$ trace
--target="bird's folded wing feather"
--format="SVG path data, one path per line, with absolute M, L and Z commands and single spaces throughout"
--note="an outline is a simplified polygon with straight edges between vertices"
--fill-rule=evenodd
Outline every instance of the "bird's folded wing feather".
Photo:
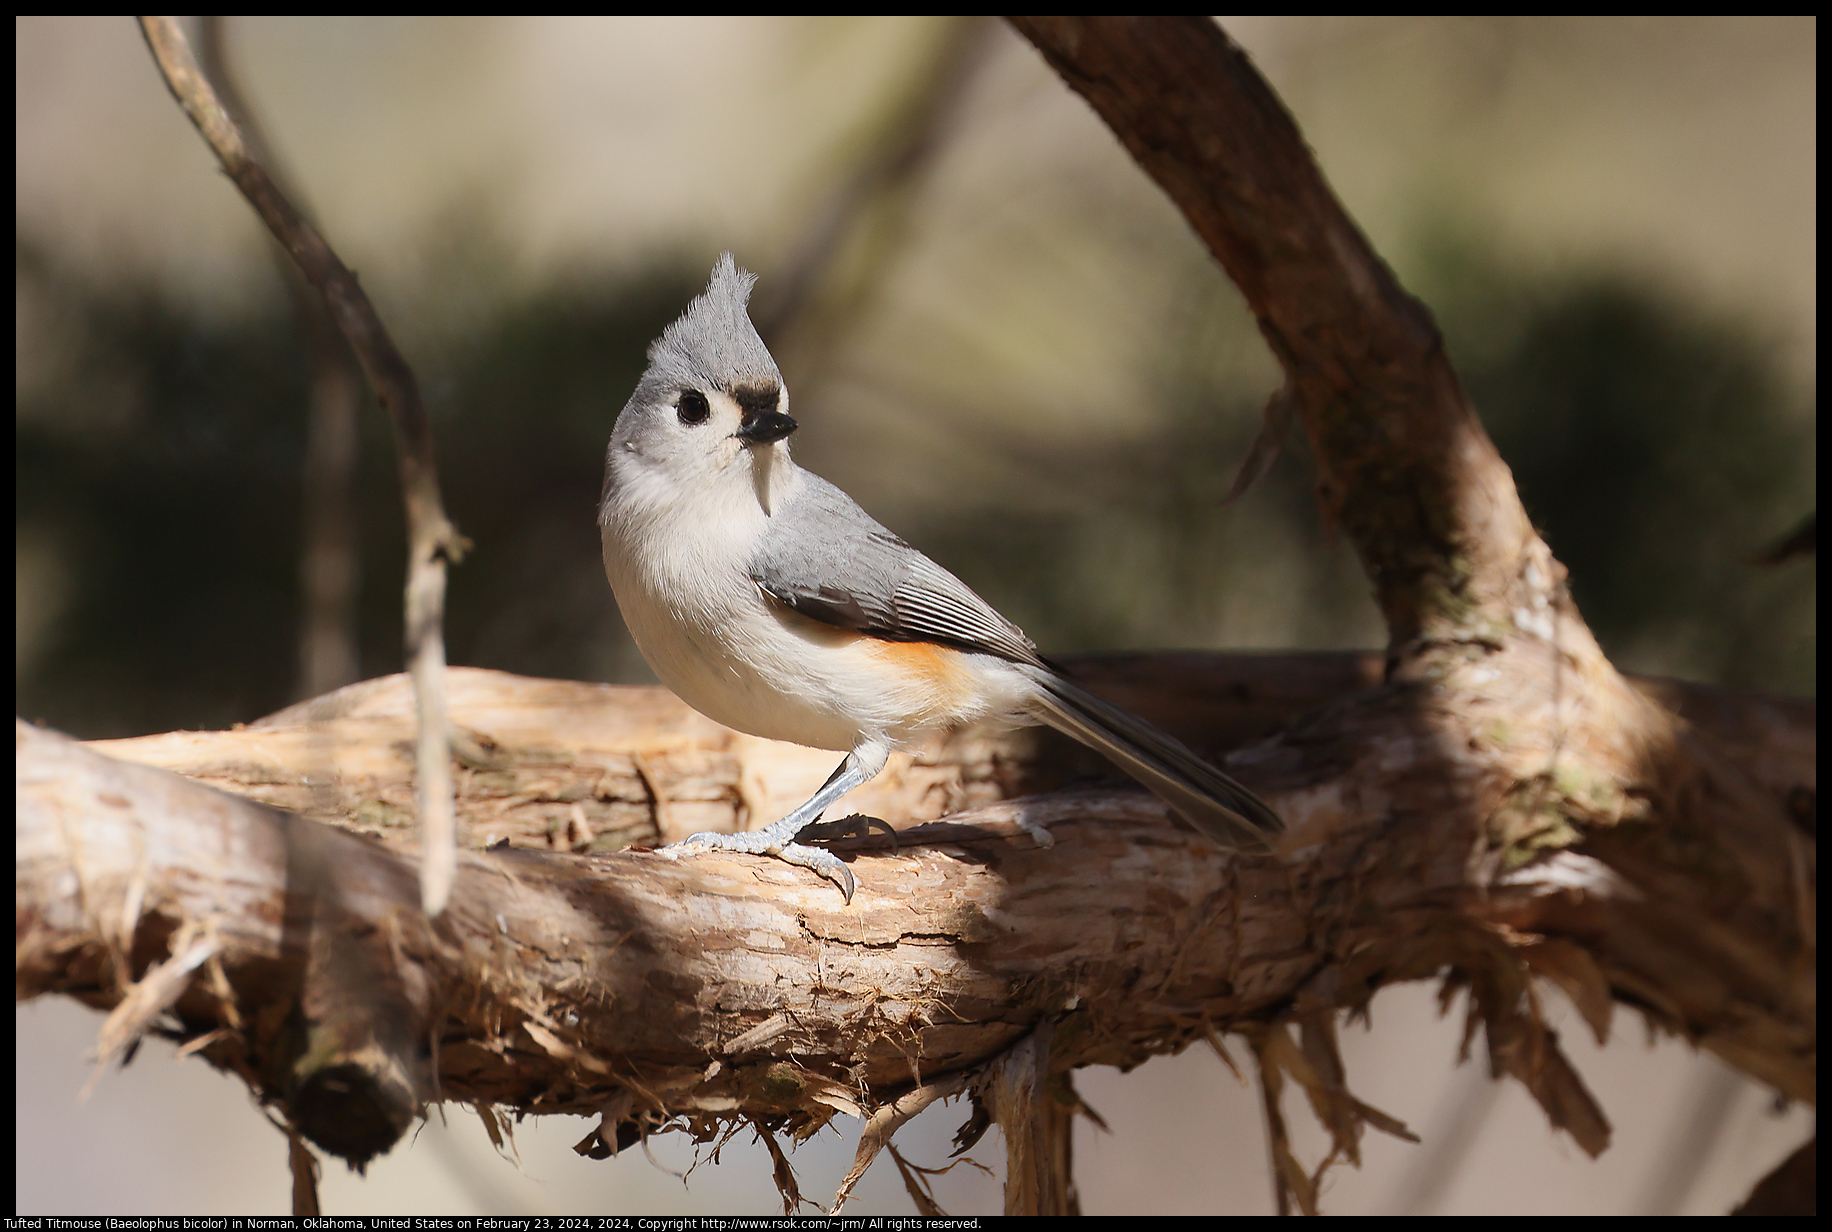
M 1027 664 L 1043 664 L 1031 640 L 958 579 L 879 524 L 843 492 L 815 476 L 806 474 L 799 498 L 777 512 L 775 522 L 750 568 L 751 579 L 773 600 L 811 619 L 888 640 L 934 642 Z

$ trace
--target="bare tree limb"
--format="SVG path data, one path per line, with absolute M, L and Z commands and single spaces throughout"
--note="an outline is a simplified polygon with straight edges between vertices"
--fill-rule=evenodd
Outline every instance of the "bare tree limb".
M 1245 295 L 1265 338 L 1285 370 L 1318 458 L 1320 497 L 1361 552 L 1397 650 L 1415 640 L 1505 639 L 1530 557 L 1543 555 L 1502 463 L 1463 395 L 1428 310 L 1403 290 L 1334 197 L 1289 114 L 1237 45 L 1209 18 L 1015 17 L 1009 20 L 1094 108 L 1145 171 L 1166 191 Z M 1555 581 L 1548 575 L 1526 600 L 1548 597 Z
M 1812 1095 L 1770 1064 L 1779 1050 L 1813 1068 L 1814 857 L 1794 797 L 1779 800 L 1748 767 L 1629 685 L 1605 658 L 1568 595 L 1563 570 L 1531 526 L 1507 470 L 1458 383 L 1428 310 L 1404 291 L 1335 199 L 1290 116 L 1238 47 L 1209 18 L 1015 17 L 1010 19 L 1170 196 L 1243 292 L 1280 364 L 1317 458 L 1321 500 L 1358 549 L 1389 628 L 1386 695 L 1395 727 L 1415 733 L 1404 753 L 1414 774 L 1432 777 L 1440 815 L 1463 817 L 1431 839 L 1439 853 L 1468 862 L 1471 889 L 1505 884 L 1511 867 L 1573 860 L 1574 898 L 1591 900 L 1581 924 L 1555 895 L 1490 922 L 1538 939 L 1518 947 L 1522 965 L 1492 964 L 1470 981 L 1495 1070 L 1521 1078 L 1554 1121 L 1594 1154 L 1607 1142 L 1607 1123 L 1542 1024 L 1526 973 L 1538 970 L 1593 1007 L 1612 993 L 1790 1094 Z M 1779 1007 L 1794 1025 L 1762 1040 L 1700 1028 L 1707 1001 L 1723 1006 L 1750 995 Z M 1715 951 L 1725 960 L 1698 985 L 1654 991 L 1682 950 L 1694 961 Z M 1662 924 L 1589 910 L 1632 893 L 1653 904 Z M 1277 1167 L 1278 1183 L 1306 1210 L 1314 1203 L 1314 1180 Z M 1673 902 L 1713 902 L 1703 916 L 1670 910 Z M 1701 863 L 1675 859 L 1683 849 L 1714 852 Z M 1353 1147 L 1336 1131 L 1337 1153 Z
M 395 427 L 409 535 L 409 561 L 405 606 L 405 644 L 419 711 L 417 744 L 418 808 L 423 841 L 422 902 L 428 914 L 438 915 L 448 899 L 456 857 L 456 830 L 443 678 L 445 659 L 442 628 L 447 562 L 459 560 L 468 545 L 444 513 L 439 488 L 431 427 L 414 376 L 356 278 L 314 228 L 288 200 L 254 156 L 241 132 L 195 62 L 184 34 L 173 17 L 142 16 L 141 29 L 169 87 L 233 181 L 324 299 L 331 316 L 352 348 Z
M 742 735 L 706 720 L 664 689 L 525 678 L 482 669 L 448 668 L 452 721 L 466 749 L 456 781 L 463 845 L 479 849 L 499 844 L 584 854 L 666 842 L 698 830 L 735 830 L 775 816 L 804 798 L 830 771 L 828 754 Z M 179 732 L 89 743 L 107 755 L 172 771 L 267 805 L 367 834 L 405 855 L 417 848 L 412 826 L 414 702 L 408 678 L 398 675 L 358 684 L 225 732 Z M 1296 718 L 1376 687 L 1383 657 L 1374 652 L 1181 653 L 1086 656 L 1063 661 L 1085 685 L 1215 757 L 1275 734 Z M 1106 763 L 1047 730 L 968 730 L 893 759 L 885 773 L 848 799 L 872 814 L 921 822 L 1113 773 Z M 1809 801 L 1816 796 L 1816 707 L 1810 702 L 1655 678 L 1633 678 L 1637 691 L 1675 712 L 1723 748 L 1777 801 Z
M 738 858 L 675 862 L 639 852 L 572 857 L 565 821 L 581 805 L 613 842 L 655 833 L 655 805 L 632 760 L 647 755 L 683 826 L 739 825 L 749 800 L 763 810 L 826 774 L 820 757 L 718 728 L 661 691 L 539 681 L 453 668 L 454 719 L 490 757 L 461 778 L 472 840 L 451 910 L 437 926 L 404 909 L 414 870 L 400 854 L 148 766 L 135 766 L 20 727 L 17 974 L 21 995 L 60 990 L 107 1007 L 167 956 L 188 920 L 222 938 L 223 989 L 195 981 L 170 1007 L 176 1031 L 273 1100 L 298 1108 L 307 1086 L 364 1094 L 305 1132 L 327 1149 L 362 1159 L 399 1126 L 404 1093 L 573 1113 L 623 1106 L 612 1127 L 741 1110 L 802 1133 L 845 1107 L 870 1112 L 990 1063 L 1037 1022 L 1052 1022 L 1051 1065 L 1126 1063 L 1288 1007 L 1358 1005 L 1382 983 L 1450 970 L 1476 987 L 1498 1066 L 1546 1086 L 1545 1036 L 1521 981 L 1551 940 L 1515 925 L 1554 908 L 1610 942 L 1560 985 L 1584 996 L 1587 981 L 1644 1005 L 1688 999 L 1722 981 L 1721 958 L 1663 938 L 1669 921 L 1703 909 L 1646 896 L 1592 857 L 1533 860 L 1475 890 L 1462 863 L 1433 849 L 1435 789 L 1353 753 L 1355 741 L 1393 748 L 1385 691 L 1355 688 L 1371 661 L 1332 654 L 1308 674 L 1345 694 L 1303 736 L 1299 756 L 1333 768 L 1323 786 L 1278 792 L 1263 763 L 1246 766 L 1313 850 L 1281 864 L 1219 858 L 1170 825 L 1153 798 L 1128 789 L 1002 799 L 1078 772 L 1049 748 L 970 732 L 893 770 L 867 806 L 892 819 L 953 816 L 909 829 L 894 853 L 878 840 L 843 844 L 868 864 L 857 908 L 844 908 L 812 877 Z M 184 733 L 94 745 L 272 799 L 313 802 L 310 708 L 326 714 L 341 820 L 392 845 L 412 723 L 406 681 L 395 676 L 230 733 Z M 1099 686 L 1188 733 L 1192 717 L 1238 707 L 1237 732 L 1327 698 L 1290 689 L 1307 675 L 1295 656 L 1179 657 L 1117 661 Z M 1792 1010 L 1719 992 L 1692 1007 L 1685 1029 L 1740 1040 L 1779 1089 L 1812 1097 L 1811 1039 Z M 1768 704 L 1698 708 L 1767 730 L 1791 714 L 1796 748 L 1811 749 L 1811 709 Z M 1330 1065 L 1311 1061 L 1285 1068 L 1340 1103 Z M 1812 782 L 1813 758 L 1802 753 L 1784 778 Z M 1629 968 L 1657 971 L 1660 984 L 1621 982 Z M 1409 801 L 1392 823 L 1382 799 Z M 1254 682 L 1280 682 L 1283 703 Z

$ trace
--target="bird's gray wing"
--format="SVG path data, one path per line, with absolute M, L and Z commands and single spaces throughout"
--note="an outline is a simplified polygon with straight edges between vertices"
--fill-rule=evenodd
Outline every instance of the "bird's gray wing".
M 812 619 L 888 640 L 935 642 L 1028 664 L 1043 663 L 1029 638 L 958 579 L 879 524 L 841 490 L 806 472 L 798 497 L 777 510 L 749 572 L 756 583 L 770 598 Z

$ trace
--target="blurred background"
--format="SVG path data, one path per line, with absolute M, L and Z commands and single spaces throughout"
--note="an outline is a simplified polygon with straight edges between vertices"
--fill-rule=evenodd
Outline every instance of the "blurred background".
M 1384 635 L 1352 551 L 1319 520 L 1300 436 L 1247 498 L 1219 509 L 1278 375 L 1239 297 L 1167 201 L 1026 44 L 992 21 L 923 18 L 256 18 L 208 27 L 283 173 L 369 291 L 418 373 L 435 421 L 447 508 L 477 548 L 451 575 L 449 660 L 534 675 L 647 683 L 600 570 L 594 516 L 605 440 L 653 338 L 701 285 L 721 249 L 763 276 L 753 307 L 802 421 L 795 454 L 1020 622 L 1046 650 L 1379 647 Z M 1407 286 L 1433 307 L 1463 377 L 1603 645 L 1625 669 L 1813 695 L 1815 590 L 1812 562 L 1753 563 L 1813 509 L 1816 487 L 1816 22 L 1811 18 L 1222 18 L 1291 107 L 1338 193 Z M 262 229 L 168 95 L 128 18 L 16 19 L 16 710 L 85 739 L 230 725 L 351 680 L 399 670 L 403 535 L 390 429 L 300 314 Z M 1363 1170 L 1335 1172 L 1324 1205 L 1336 1214 L 1722 1212 L 1811 1131 L 1812 1117 L 1624 1015 L 1606 1050 L 1572 1017 L 1564 1038 L 1618 1129 L 1599 1162 L 1552 1136 L 1526 1096 L 1456 1059 L 1461 1014 L 1439 1019 L 1429 987 L 1383 992 L 1369 1029 L 1344 1036 L 1351 1086 L 1422 1133 L 1423 1146 L 1371 1141 Z M 17 1210 L 29 1214 L 282 1213 L 288 1204 L 284 1144 L 231 1081 L 156 1044 L 78 1104 L 97 1017 L 63 1001 L 18 1007 Z M 497 1159 L 471 1113 L 450 1112 L 359 1177 L 327 1168 L 326 1213 L 761 1213 L 779 1209 L 762 1148 L 738 1139 L 682 1182 L 694 1154 L 677 1136 L 603 1164 L 571 1154 L 586 1122 L 526 1123 L 517 1163 Z M 1079 1080 L 1115 1132 L 1078 1135 L 1078 1181 L 1088 1212 L 1247 1213 L 1272 1205 L 1257 1102 L 1211 1055 L 1192 1053 Z M 998 1211 L 1001 1151 L 991 1139 L 935 1186 L 952 1213 Z M 805 1194 L 828 1197 L 857 1143 L 856 1124 L 797 1153 Z M 964 1108 L 930 1110 L 898 1138 L 914 1163 L 940 1164 Z M 849 1213 L 912 1211 L 889 1160 L 879 1161 Z

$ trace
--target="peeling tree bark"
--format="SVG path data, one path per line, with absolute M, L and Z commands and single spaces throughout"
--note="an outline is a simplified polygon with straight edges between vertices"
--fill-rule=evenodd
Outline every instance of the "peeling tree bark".
M 1440 882 L 1362 876 L 1352 895 L 1309 860 L 1250 863 L 1216 854 L 1168 823 L 1152 796 L 1113 786 L 997 801 L 1080 772 L 1073 745 L 969 732 L 888 773 L 866 805 L 897 820 L 934 816 L 963 798 L 977 809 L 909 831 L 899 852 L 853 839 L 863 890 L 852 909 L 801 870 L 738 858 L 673 862 L 641 851 L 575 856 L 603 839 L 654 841 L 658 815 L 685 827 L 738 822 L 747 793 L 758 818 L 826 773 L 825 757 L 719 729 L 659 690 L 583 685 L 453 669 L 454 717 L 481 757 L 459 771 L 461 812 L 473 829 L 453 911 L 432 927 L 414 907 L 413 836 L 395 821 L 411 792 L 413 705 L 405 676 L 367 683 L 230 733 L 183 733 L 83 746 L 20 727 L 17 978 L 22 994 L 60 990 L 117 1013 L 110 1032 L 123 1040 L 169 1011 L 173 1030 L 277 1103 L 323 1147 L 358 1161 L 385 1147 L 420 1097 L 609 1116 L 606 1137 L 669 1112 L 706 1122 L 740 1110 L 792 1134 L 811 1132 L 835 1113 L 893 1108 L 904 1093 L 971 1076 L 1044 1024 L 1051 1068 L 1096 1062 L 1128 1065 L 1197 1037 L 1296 1007 L 1314 1017 L 1391 979 L 1432 974 L 1447 964 L 1503 987 L 1484 994 L 1504 1011 L 1522 994 L 1521 953 L 1577 994 L 1587 1016 L 1607 1022 L 1608 990 L 1584 956 L 1472 915 L 1462 870 L 1437 860 Z M 1139 657 L 1077 665 L 1091 683 L 1201 742 L 1199 727 L 1249 736 L 1337 696 L 1337 708 L 1369 706 L 1374 655 Z M 1732 741 L 1800 750 L 1773 765 L 1773 792 L 1812 778 L 1812 710 L 1708 689 L 1647 686 L 1686 697 Z M 1605 869 L 1569 859 L 1528 863 L 1488 896 L 1497 911 L 1613 888 Z M 215 944 L 197 979 L 160 979 L 191 950 L 184 929 Z M 1339 803 L 1307 819 L 1298 797 L 1272 794 L 1297 829 L 1341 821 Z M 242 798 L 293 803 L 368 836 L 352 836 Z M 1333 936 L 1361 973 L 1345 982 L 1320 938 Z M 1338 779 L 1337 798 L 1384 790 Z M 122 999 L 127 978 L 149 993 Z
M 871 1117 L 851 1183 L 909 1110 L 959 1091 L 1019 1145 L 1008 1210 L 1072 1210 L 1063 1098 L 1037 1094 L 1079 1064 L 1128 1064 L 1233 1030 L 1250 1038 L 1270 1103 L 1287 1077 L 1301 1087 L 1347 1159 L 1364 1128 L 1405 1129 L 1352 1097 L 1333 1044 L 1333 1017 L 1393 981 L 1433 978 L 1467 989 L 1496 1073 L 1516 1076 L 1586 1151 L 1603 1150 L 1610 1130 L 1538 1012 L 1546 983 L 1570 996 L 1600 1039 L 1622 1003 L 1794 1099 L 1815 1100 L 1816 713 L 1812 705 L 1621 677 L 1598 649 L 1448 365 L 1428 313 L 1402 291 L 1334 201 L 1289 118 L 1225 34 L 1201 19 L 1018 19 L 1016 23 L 1180 205 L 1254 306 L 1319 460 L 1321 497 L 1366 562 L 1392 637 L 1383 656 L 1123 660 L 1083 667 L 1093 684 L 1213 752 L 1288 819 L 1288 836 L 1270 859 L 1221 853 L 1170 825 L 1159 802 L 1130 788 L 1072 782 L 1089 768 L 1046 736 L 964 733 L 896 768 L 853 802 L 900 825 L 901 844 L 851 839 L 861 890 L 850 908 L 813 875 L 766 860 L 600 849 L 769 819 L 827 773 L 829 757 L 737 737 L 657 694 L 454 671 L 451 686 L 466 846 L 450 908 L 435 922 L 418 912 L 406 835 L 409 710 L 399 682 L 371 682 L 233 733 L 179 733 L 88 748 L 20 726 L 16 976 L 21 995 L 64 991 L 111 1010 L 111 1039 L 164 1028 L 246 1080 L 326 1150 L 364 1159 L 429 1099 L 601 1115 L 582 1151 L 607 1153 L 667 1119 L 706 1138 L 742 1117 L 770 1133 L 809 1134 L 840 1111 Z M 1293 1158 L 1273 1125 L 1280 1199 L 1313 1210 L 1318 1179 Z

